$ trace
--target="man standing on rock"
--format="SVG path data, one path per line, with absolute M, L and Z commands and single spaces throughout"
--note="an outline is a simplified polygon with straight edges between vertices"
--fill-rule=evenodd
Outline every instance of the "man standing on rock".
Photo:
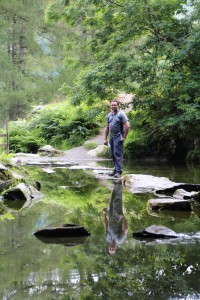
M 107 123 L 105 131 L 105 137 L 104 144 L 106 145 L 108 144 L 107 137 L 108 139 L 108 134 L 110 134 L 110 145 L 111 153 L 114 165 L 114 169 L 112 173 L 108 175 L 114 176 L 114 178 L 120 178 L 122 173 L 123 163 L 123 143 L 127 136 L 130 128 L 130 125 L 127 117 L 124 112 L 122 112 L 119 108 L 119 102 L 116 100 L 112 100 L 111 103 L 111 111 L 107 116 Z

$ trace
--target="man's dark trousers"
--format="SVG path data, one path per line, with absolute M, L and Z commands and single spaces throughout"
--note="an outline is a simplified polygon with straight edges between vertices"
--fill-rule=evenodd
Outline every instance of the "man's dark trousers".
M 124 142 L 120 141 L 121 137 L 120 133 L 119 135 L 115 136 L 110 135 L 110 145 L 111 153 L 114 165 L 114 172 L 117 173 L 122 174 L 123 162 L 123 143 Z

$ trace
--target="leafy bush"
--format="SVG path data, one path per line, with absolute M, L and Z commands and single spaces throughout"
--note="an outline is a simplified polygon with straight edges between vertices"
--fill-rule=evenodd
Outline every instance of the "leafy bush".
M 137 131 L 132 130 L 129 134 L 125 142 L 124 153 L 124 155 L 130 158 L 139 158 L 145 156 L 146 153 L 148 152 L 147 141 L 144 133 L 140 131 L 137 132 Z
M 200 149 L 193 149 L 195 150 L 191 150 L 188 154 L 186 158 L 187 161 L 191 161 L 200 163 Z
M 48 106 L 33 118 L 30 124 L 31 128 L 36 130 L 39 137 L 45 139 L 46 143 L 50 144 L 55 147 L 62 149 L 80 145 L 88 138 L 98 133 L 98 125 L 87 118 L 83 111 L 73 108 L 66 103 L 64 104 Z
M 67 149 L 82 144 L 85 140 L 99 132 L 99 126 L 87 116 L 83 109 L 75 109 L 67 103 L 62 103 L 48 105 L 28 119 L 27 120 L 12 122 L 9 123 L 10 149 L 13 152 L 23 152 L 36 153 L 40 147 L 46 144 L 49 144 L 59 149 Z
M 14 156 L 12 154 L 8 154 L 8 155 L 4 152 L 3 151 L 0 155 L 0 162 L 5 164 L 9 164 L 10 163 L 10 159 Z
M 29 129 L 26 125 L 25 121 L 20 121 L 22 122 L 11 122 L 9 125 L 9 145 L 10 151 L 14 153 L 18 152 L 33 153 L 37 153 L 38 150 L 40 146 L 44 144 L 44 140 L 41 138 L 39 138 L 37 134 L 32 130 L 31 132 Z

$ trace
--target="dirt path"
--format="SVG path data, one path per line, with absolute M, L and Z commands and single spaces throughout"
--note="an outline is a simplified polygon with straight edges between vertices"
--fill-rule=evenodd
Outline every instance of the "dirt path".
M 17 153 L 13 159 L 11 159 L 13 163 L 24 164 L 43 164 L 41 163 L 48 164 L 56 163 L 59 164 L 74 164 L 85 165 L 90 164 L 94 162 L 104 160 L 104 159 L 94 156 L 93 156 L 88 153 L 90 150 L 86 149 L 83 145 L 78 147 L 77 147 L 64 151 L 63 150 L 63 155 L 51 157 L 49 156 L 41 156 L 37 154 L 27 154 Z M 104 133 L 105 129 L 101 129 L 100 133 L 96 136 L 88 140 L 88 141 L 92 141 L 97 142 L 98 146 L 103 144 L 104 137 Z
M 64 157 L 67 159 L 72 159 L 77 161 L 82 160 L 102 160 L 101 158 L 95 157 L 87 153 L 91 150 L 86 149 L 84 146 L 80 146 L 78 147 L 77 147 L 64 151 Z M 104 133 L 105 129 L 101 129 L 100 133 L 96 136 L 88 140 L 87 142 L 95 142 L 99 145 L 98 146 L 103 144 L 104 138 Z

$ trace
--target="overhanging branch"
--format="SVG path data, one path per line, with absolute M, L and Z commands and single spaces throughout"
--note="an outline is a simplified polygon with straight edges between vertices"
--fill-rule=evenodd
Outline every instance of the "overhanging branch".
M 116 2 L 109 0 L 106 1 L 112 4 L 116 5 L 120 7 L 123 7 L 123 5 L 121 5 Z

